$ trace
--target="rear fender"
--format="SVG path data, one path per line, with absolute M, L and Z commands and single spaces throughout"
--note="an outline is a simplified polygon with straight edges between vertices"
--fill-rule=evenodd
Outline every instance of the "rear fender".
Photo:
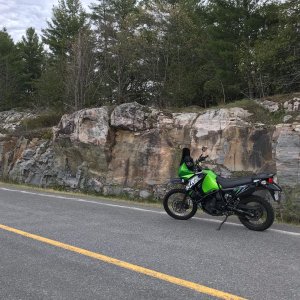
M 274 201 L 280 201 L 281 197 L 281 194 L 282 190 L 280 186 L 275 183 L 270 183 L 272 184 L 266 183 L 268 184 L 262 185 L 262 186 L 269 191 Z

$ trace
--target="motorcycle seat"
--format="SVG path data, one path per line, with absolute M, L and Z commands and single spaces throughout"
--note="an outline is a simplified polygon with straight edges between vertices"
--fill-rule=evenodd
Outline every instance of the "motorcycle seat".
M 243 185 L 252 183 L 253 182 L 253 178 L 251 177 L 233 178 L 225 178 L 218 176 L 217 179 L 218 184 L 221 185 L 222 188 L 231 188 Z
M 273 177 L 275 174 L 265 173 L 259 173 L 261 174 L 257 174 L 252 177 L 254 179 L 265 179 Z

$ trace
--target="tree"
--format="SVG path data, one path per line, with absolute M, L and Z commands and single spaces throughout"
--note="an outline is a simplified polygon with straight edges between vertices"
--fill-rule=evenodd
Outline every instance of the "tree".
M 300 90 L 300 38 L 299 34 L 300 30 L 299 22 L 300 6 L 298 1 L 291 0 L 277 5 L 271 4 L 265 8 L 266 24 L 262 33 L 259 37 L 255 46 L 255 59 L 260 79 L 260 85 L 264 95 L 278 93 L 286 93 Z
M 0 109 L 9 109 L 15 106 L 19 106 L 20 102 L 20 97 L 22 90 L 22 83 L 20 74 L 21 68 L 21 63 L 16 46 L 5 28 L 0 31 Z
M 71 54 L 72 43 L 74 42 L 78 34 L 81 29 L 87 27 L 87 16 L 85 12 L 82 8 L 81 4 L 79 0 L 59 0 L 58 6 L 53 8 L 53 16 L 50 22 L 47 22 L 48 28 L 42 30 L 43 34 L 43 40 L 45 44 L 49 45 L 49 47 L 55 57 L 64 58 L 64 59 L 70 56 Z
M 45 95 L 49 101 L 47 105 L 59 107 L 62 111 L 66 109 L 70 110 L 70 103 L 73 103 L 72 96 L 70 85 L 70 72 L 71 66 L 74 62 L 74 57 L 79 54 L 74 52 L 75 47 L 73 45 L 77 43 L 79 35 L 86 30 L 89 30 L 89 25 L 87 15 L 83 9 L 79 0 L 59 0 L 58 6 L 53 8 L 53 15 L 51 21 L 47 22 L 48 28 L 42 30 L 44 43 L 48 45 L 51 52 L 44 72 L 41 78 L 37 84 L 38 90 L 38 101 L 42 101 L 41 95 Z M 55 89 L 60 92 L 51 91 L 48 80 L 54 84 Z
M 19 50 L 19 54 L 22 60 L 22 74 L 24 82 L 25 93 L 29 95 L 33 93 L 34 89 L 34 85 L 33 83 L 36 79 L 40 78 L 42 72 L 42 68 L 44 61 L 43 45 L 39 40 L 38 36 L 36 33 L 34 28 L 31 27 L 26 30 L 26 36 L 22 36 L 22 40 L 17 45 Z
M 65 103 L 66 106 L 71 106 L 73 109 L 78 110 L 83 108 L 92 104 L 97 104 L 98 92 L 99 86 L 102 84 L 101 71 L 96 68 L 95 38 L 93 34 L 90 30 L 81 30 L 78 35 L 72 46 L 72 54 L 70 62 L 67 66 L 65 86 L 67 91 L 67 99 L 69 99 L 68 103 Z
M 97 5 L 92 6 L 92 18 L 96 28 L 98 55 L 98 69 L 102 70 L 103 78 L 103 83 L 102 90 L 107 100 L 121 104 L 120 103 L 136 100 L 140 100 L 147 96 L 144 93 L 149 78 L 142 72 L 147 64 L 145 57 L 145 50 L 149 45 L 144 28 L 149 21 L 141 5 L 134 0 L 128 0 L 124 1 L 118 0 L 110 0 L 104 1 L 100 0 Z
M 256 41 L 263 28 L 265 20 L 261 12 L 267 1 L 249 0 L 209 0 L 207 6 L 203 6 L 199 13 L 204 19 L 206 24 L 205 29 L 208 38 L 206 46 L 207 54 L 207 61 L 208 65 L 206 69 L 210 70 L 210 76 L 205 84 L 204 89 L 207 95 L 214 91 L 214 95 L 211 94 L 215 100 L 220 99 L 224 101 L 237 99 L 245 95 L 252 98 L 256 95 L 255 81 L 256 69 L 254 62 L 254 49 Z
M 201 72 L 202 67 L 205 61 L 203 49 L 204 42 L 203 27 L 202 21 L 198 17 L 195 10 L 198 6 L 198 2 L 193 0 L 185 1 L 179 1 L 171 1 L 166 7 L 168 7 L 167 16 L 165 23 L 165 31 L 163 35 L 163 41 L 162 50 L 167 62 L 163 67 L 165 74 L 165 80 L 162 95 L 164 103 L 169 106 L 198 105 L 204 105 L 203 101 L 201 88 L 203 85 L 203 78 Z
M 66 94 L 64 82 L 62 81 L 60 64 L 51 62 L 49 58 L 47 58 L 45 63 L 45 67 L 42 73 L 40 78 L 33 82 L 35 91 L 34 96 L 34 105 L 37 107 L 51 108 L 56 110 L 60 112 L 65 112 L 65 94 Z

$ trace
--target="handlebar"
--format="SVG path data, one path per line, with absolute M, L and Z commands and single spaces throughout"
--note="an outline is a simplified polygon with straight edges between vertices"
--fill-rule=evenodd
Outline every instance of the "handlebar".
M 196 163 L 198 163 L 202 162 L 206 160 L 207 157 L 208 159 L 208 154 L 207 156 L 203 156 L 201 153 L 200 157 L 196 160 Z

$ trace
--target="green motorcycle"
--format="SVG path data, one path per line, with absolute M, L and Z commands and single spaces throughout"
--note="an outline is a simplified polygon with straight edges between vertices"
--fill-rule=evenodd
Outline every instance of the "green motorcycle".
M 181 163 L 178 172 L 179 178 L 172 179 L 170 183 L 177 184 L 183 184 L 185 188 L 170 190 L 165 196 L 163 201 L 164 209 L 171 217 L 181 220 L 186 220 L 192 218 L 199 207 L 205 212 L 213 216 L 225 216 L 224 220 L 220 225 L 218 229 L 224 224 L 229 216 L 233 215 L 237 215 L 241 223 L 250 230 L 261 231 L 265 230 L 273 224 L 274 220 L 274 211 L 269 201 L 262 197 L 254 194 L 257 190 L 267 190 L 275 201 L 279 201 L 282 189 L 274 181 L 274 174 L 259 174 L 254 176 L 231 179 L 221 177 L 209 169 L 202 168 L 201 164 L 208 157 L 201 154 L 199 158 L 194 162 L 192 167 L 186 162 Z

